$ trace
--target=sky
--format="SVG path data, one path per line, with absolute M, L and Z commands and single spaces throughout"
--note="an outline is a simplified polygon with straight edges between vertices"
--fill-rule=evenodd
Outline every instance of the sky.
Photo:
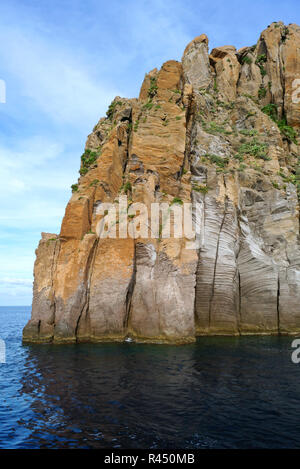
M 230 44 L 238 48 L 255 44 L 261 32 L 274 20 L 300 24 L 300 0 L 254 0 L 248 1 L 226 0 L 109 0 L 0 0 L 0 80 L 4 80 L 6 87 L 6 102 L 0 105 L 0 305 L 30 305 L 32 298 L 33 265 L 41 231 L 59 233 L 66 204 L 71 194 L 70 186 L 77 181 L 80 161 L 86 138 L 100 117 L 104 116 L 109 104 L 115 96 L 136 97 L 146 72 L 171 59 L 180 60 L 187 42 L 205 32 L 210 39 L 209 48 Z

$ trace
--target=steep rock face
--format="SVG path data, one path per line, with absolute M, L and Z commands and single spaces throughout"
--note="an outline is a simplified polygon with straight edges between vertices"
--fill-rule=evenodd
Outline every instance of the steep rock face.
M 261 334 L 296 333 L 300 331 L 300 260 L 299 229 L 300 155 L 297 138 L 300 120 L 295 80 L 300 79 L 300 27 L 274 22 L 262 33 L 256 46 L 246 47 L 238 51 L 232 46 L 217 47 L 209 54 L 207 37 L 202 35 L 193 40 L 186 48 L 181 62 L 169 61 L 145 76 L 138 99 L 115 98 L 109 108 L 106 118 L 102 118 L 88 137 L 81 163 L 79 182 L 72 186 L 73 194 L 67 206 L 59 236 L 43 233 L 37 252 L 32 317 L 22 333 L 25 342 L 122 341 L 129 337 L 135 341 L 179 343 L 193 342 L 198 334 Z M 151 235 L 151 203 L 167 203 L 171 214 L 177 205 L 192 203 L 194 213 L 200 207 L 201 216 L 197 220 L 199 230 L 197 242 L 191 249 L 185 237 L 164 237 L 162 227 L 157 227 L 158 236 Z M 98 237 L 106 203 L 112 203 L 119 218 L 111 229 L 116 231 L 116 239 Z M 148 214 L 143 221 L 130 209 L 139 203 L 148 208 Z M 124 219 L 131 231 L 141 235 L 129 237 L 122 233 L 121 223 Z M 121 211 L 119 197 L 127 195 L 130 206 Z

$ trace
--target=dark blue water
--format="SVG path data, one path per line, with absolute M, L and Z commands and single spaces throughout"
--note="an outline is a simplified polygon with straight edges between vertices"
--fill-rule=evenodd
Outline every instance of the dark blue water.
M 6 341 L 8 363 L 0 365 L 0 448 L 282 448 L 300 448 L 300 366 L 291 362 L 291 338 L 266 337 L 236 338 L 201 338 L 196 344 L 178 347 L 125 344 L 114 344 L 53 346 L 47 345 L 21 346 L 21 331 L 30 314 L 30 309 L 25 307 L 1 307 L 0 312 L 0 337 Z

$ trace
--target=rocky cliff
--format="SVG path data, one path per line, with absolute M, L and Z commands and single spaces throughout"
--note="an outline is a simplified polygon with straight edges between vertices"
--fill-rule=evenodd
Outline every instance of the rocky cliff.
M 59 235 L 43 233 L 36 254 L 32 318 L 24 329 L 23 338 L 26 342 L 122 341 L 129 337 L 136 341 L 182 343 L 194 341 L 197 335 L 212 334 L 283 334 L 300 332 L 300 257 L 299 234 L 300 152 L 298 140 L 300 124 L 300 107 L 297 89 L 300 84 L 300 27 L 294 24 L 287 26 L 280 22 L 271 24 L 261 35 L 256 45 L 237 50 L 232 46 L 223 46 L 208 52 L 208 38 L 202 34 L 186 46 L 181 62 L 171 60 L 146 75 L 138 99 L 115 98 L 109 107 L 106 118 L 100 119 L 87 139 L 85 151 L 81 158 L 80 179 L 72 187 L 72 196 L 67 206 Z M 96 226 L 102 216 L 97 210 L 105 201 L 117 205 L 119 194 L 127 194 L 130 204 L 141 201 L 148 206 L 153 202 L 198 204 L 203 208 L 200 223 L 200 245 L 188 250 L 184 238 L 121 237 L 101 239 L 96 233 Z

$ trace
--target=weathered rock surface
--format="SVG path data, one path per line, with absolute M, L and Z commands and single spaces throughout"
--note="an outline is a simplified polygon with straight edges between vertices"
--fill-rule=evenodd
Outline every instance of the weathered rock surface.
M 32 318 L 24 329 L 23 340 L 29 342 L 123 341 L 129 337 L 136 341 L 159 343 L 185 343 L 194 341 L 197 335 L 300 333 L 300 256 L 299 233 L 300 153 L 298 143 L 300 120 L 300 105 L 294 80 L 300 80 L 300 27 L 274 22 L 262 33 L 256 46 L 236 50 L 233 46 L 218 47 L 208 53 L 208 37 L 202 35 L 193 40 L 186 48 L 181 62 L 169 61 L 145 76 L 138 99 L 116 98 L 110 106 L 106 118 L 102 118 L 88 137 L 81 163 L 79 182 L 75 185 L 63 219 L 60 235 L 43 234 L 36 255 Z M 101 239 L 96 234 L 98 222 L 104 217 L 98 210 L 110 201 L 117 208 L 119 195 L 127 195 L 130 204 L 143 203 L 149 210 L 152 202 L 199 204 L 201 208 L 199 244 L 188 250 L 185 238 L 152 237 L 129 211 L 122 214 L 130 225 L 142 233 L 137 239 L 121 236 L 118 225 L 114 228 L 120 235 L 115 239 Z

